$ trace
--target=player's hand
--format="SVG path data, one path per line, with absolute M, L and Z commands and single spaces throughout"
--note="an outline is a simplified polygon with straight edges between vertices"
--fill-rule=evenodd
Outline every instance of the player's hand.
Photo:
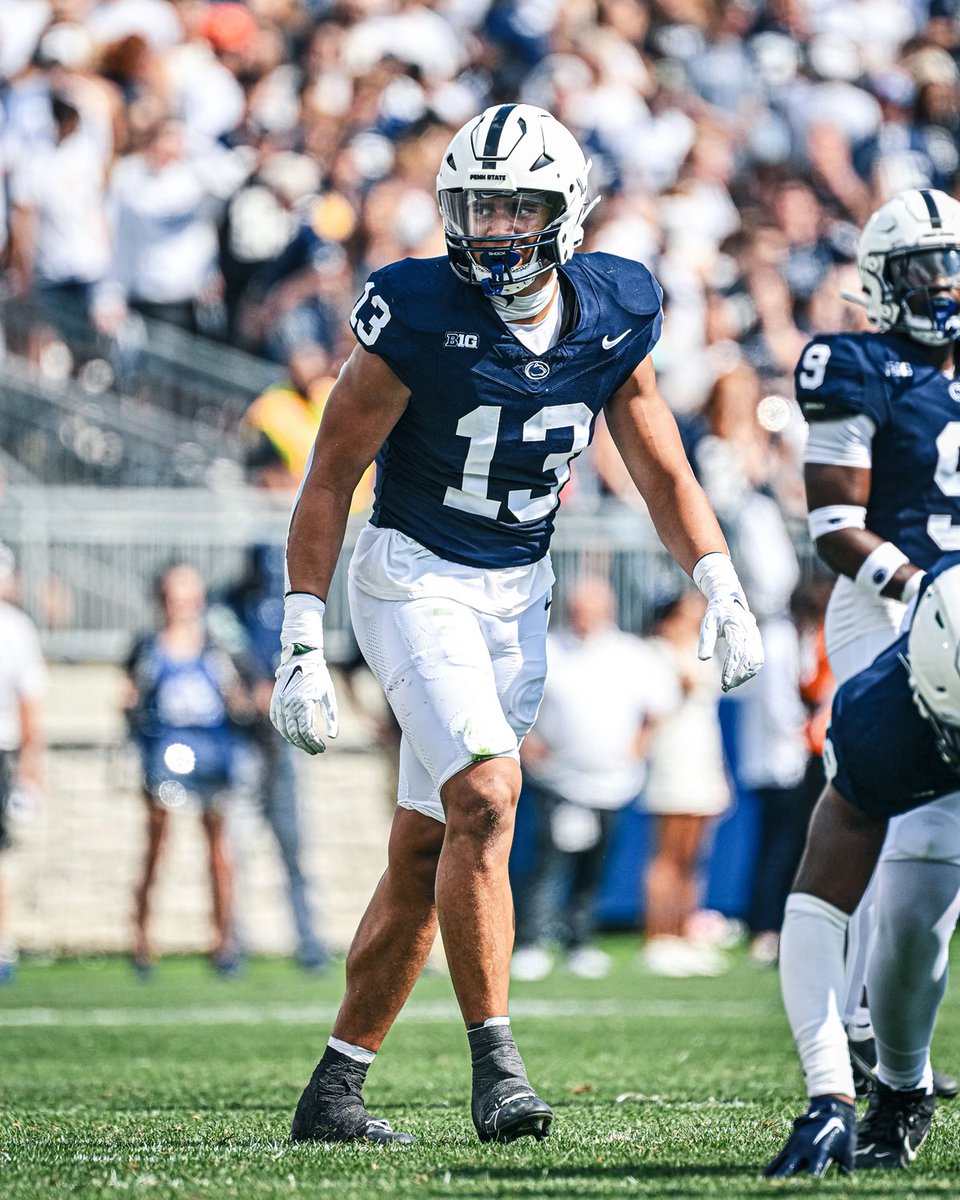
M 709 601 L 700 629 L 698 656 L 701 660 L 712 659 L 717 640 L 722 638 L 726 642 L 727 650 L 721 671 L 721 686 L 724 693 L 745 682 L 757 674 L 764 662 L 764 651 L 757 623 L 742 594 L 717 595 Z
M 323 654 L 322 619 L 325 606 L 318 598 L 301 593 L 292 593 L 285 598 L 285 614 L 281 634 L 281 661 L 277 671 L 270 707 L 270 719 L 276 729 L 290 743 L 310 754 L 322 753 L 327 746 L 315 724 L 318 707 L 322 717 L 323 733 L 329 739 L 335 738 L 339 730 L 337 704 L 332 681 Z
M 856 1139 L 856 1116 L 853 1105 L 833 1096 L 823 1096 L 812 1099 L 808 1111 L 794 1121 L 793 1130 L 786 1144 L 780 1152 L 762 1171 L 763 1176 L 769 1178 L 785 1178 L 804 1174 L 822 1178 L 834 1163 L 841 1174 L 848 1174 L 854 1170 Z
M 724 692 L 745 682 L 757 674 L 764 661 L 762 642 L 755 618 L 750 610 L 735 570 L 729 556 L 720 552 L 713 552 L 703 556 L 694 567 L 693 580 L 709 601 L 700 629 L 698 656 L 701 660 L 712 659 L 718 639 L 724 639 L 727 649 L 721 671 L 721 685 Z

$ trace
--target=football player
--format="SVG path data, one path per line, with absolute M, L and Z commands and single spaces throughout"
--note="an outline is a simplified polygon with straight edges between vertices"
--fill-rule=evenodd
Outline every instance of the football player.
M 796 373 L 796 392 L 810 427 L 805 459 L 810 531 L 822 559 L 840 574 L 826 613 L 825 633 L 830 664 L 839 683 L 861 670 L 898 635 L 907 602 L 916 594 L 923 572 L 944 552 L 960 548 L 960 379 L 955 379 L 955 345 L 960 333 L 960 203 L 941 192 L 925 189 L 902 192 L 880 207 L 866 223 L 857 252 L 863 304 L 877 332 L 816 337 L 803 352 Z M 931 858 L 960 857 L 960 836 L 944 845 L 935 806 L 892 821 L 882 863 L 918 863 L 912 887 L 886 892 L 893 909 L 883 915 L 883 937 L 906 930 L 906 908 L 917 923 L 934 922 L 942 910 L 941 898 L 929 889 L 923 865 Z M 872 888 L 848 930 L 849 971 L 844 1013 L 861 1093 L 874 1073 L 877 1051 L 862 991 L 874 909 Z M 909 990 L 934 986 L 921 971 L 913 981 L 899 972 L 884 987 L 898 989 L 901 1004 L 910 1004 Z M 940 1095 L 957 1095 L 957 1080 L 937 1074 L 935 1084 Z
M 929 1064 L 930 1039 L 947 980 L 948 939 L 960 912 L 960 858 L 931 862 L 931 880 L 941 909 L 937 926 L 913 926 L 913 942 L 901 938 L 898 961 L 881 952 L 874 955 L 869 975 L 874 1017 L 880 1049 L 879 1076 L 864 1118 L 856 1125 L 853 1078 L 841 1008 L 844 985 L 844 945 L 849 916 L 861 899 L 880 855 L 890 818 L 927 809 L 938 815 L 926 825 L 957 841 L 960 824 L 960 554 L 944 556 L 925 577 L 911 627 L 870 665 L 841 686 L 835 698 L 824 758 L 830 780 L 813 815 L 805 852 L 787 907 L 788 917 L 781 936 L 780 967 L 785 1005 L 803 1067 L 810 1105 L 796 1121 L 786 1147 L 764 1170 L 766 1176 L 823 1175 L 835 1162 L 841 1170 L 908 1167 L 931 1126 L 935 1103 Z M 875 979 L 886 974 L 902 975 L 908 984 L 920 968 L 929 974 L 930 987 L 906 988 L 907 1004 L 889 1003 Z M 885 908 L 888 891 L 913 886 L 907 873 L 914 863 L 893 861 L 882 881 L 879 905 Z
M 337 728 L 336 702 L 323 656 L 324 599 L 338 558 L 352 490 L 374 456 L 378 465 L 375 509 L 355 548 L 348 577 L 352 618 L 362 652 L 384 688 L 402 731 L 399 803 L 391 832 L 388 865 L 348 952 L 346 993 L 326 1049 L 297 1107 L 291 1134 L 295 1140 L 411 1141 L 367 1110 L 361 1092 L 366 1072 L 423 967 L 439 926 L 474 1065 L 471 1115 L 481 1141 L 547 1136 L 553 1112 L 531 1087 L 509 1026 L 508 989 L 513 921 L 507 866 L 521 781 L 517 745 L 536 717 L 545 673 L 545 637 L 553 578 L 548 551 L 556 509 L 573 460 L 589 443 L 601 410 L 663 540 L 708 598 L 699 653 L 708 658 L 719 636 L 727 642 L 721 681 L 729 689 L 754 675 L 763 660 L 761 642 L 720 530 L 684 456 L 674 420 L 657 391 L 650 355 L 661 329 L 661 291 L 644 265 L 606 254 L 575 255 L 588 211 L 588 165 L 573 135 L 547 112 L 525 104 L 503 104 L 467 122 L 443 154 L 437 184 L 448 255 L 394 263 L 372 274 L 351 315 L 356 347 L 329 398 L 310 467 L 293 511 L 287 551 L 289 583 L 271 718 L 283 736 L 308 753 L 319 753 Z

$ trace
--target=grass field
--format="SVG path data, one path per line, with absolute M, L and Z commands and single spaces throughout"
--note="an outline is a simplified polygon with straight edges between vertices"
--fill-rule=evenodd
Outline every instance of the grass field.
M 283 962 L 254 962 L 240 980 L 215 979 L 200 959 L 167 960 L 145 986 L 117 959 L 22 965 L 15 986 L 0 990 L 0 1197 L 22 1200 L 56 1196 L 241 1197 L 551 1197 L 734 1197 L 790 1194 L 901 1198 L 960 1195 L 960 1104 L 941 1106 L 931 1135 L 912 1170 L 773 1186 L 758 1178 L 758 1168 L 777 1150 L 801 1104 L 800 1076 L 779 1001 L 775 971 L 757 972 L 740 956 L 729 975 L 713 981 L 670 981 L 649 978 L 635 966 L 633 939 L 611 939 L 617 969 L 604 983 L 586 983 L 559 971 L 544 983 L 514 986 L 514 1027 L 534 1083 L 557 1110 L 554 1136 L 542 1144 L 527 1139 L 506 1147 L 480 1145 L 470 1124 L 468 1054 L 447 978 L 435 975 L 423 978 L 371 1073 L 366 1096 L 374 1111 L 421 1138 L 415 1147 L 289 1145 L 286 1139 L 293 1108 L 325 1041 L 341 988 L 342 967 L 314 979 Z M 948 999 L 937 1036 L 938 1062 L 960 1069 L 960 1002 Z

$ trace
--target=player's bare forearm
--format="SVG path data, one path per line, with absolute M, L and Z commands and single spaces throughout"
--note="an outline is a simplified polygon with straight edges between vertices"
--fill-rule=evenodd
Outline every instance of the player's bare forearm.
M 405 408 L 410 393 L 381 359 L 357 347 L 345 365 L 329 397 L 314 448 L 311 464 L 295 507 L 287 545 L 287 564 L 291 590 L 311 593 L 325 600 L 343 541 L 353 493 L 363 473 L 375 457 Z
M 805 480 L 809 512 L 832 506 L 851 506 L 866 509 L 869 501 L 872 472 L 866 468 L 826 464 L 809 464 L 805 466 Z M 826 533 L 816 539 L 817 554 L 831 569 L 854 580 L 860 568 L 869 555 L 885 540 L 870 530 L 849 527 Z M 899 598 L 907 580 L 919 570 L 910 562 L 898 568 L 880 594 L 892 598 Z
M 681 567 L 689 573 L 698 560 L 711 551 L 728 552 L 725 540 L 709 503 L 694 475 L 683 449 L 675 419 L 657 389 L 653 368 L 647 358 L 605 407 L 605 414 L 611 435 L 635 484 L 645 500 L 661 541 Z

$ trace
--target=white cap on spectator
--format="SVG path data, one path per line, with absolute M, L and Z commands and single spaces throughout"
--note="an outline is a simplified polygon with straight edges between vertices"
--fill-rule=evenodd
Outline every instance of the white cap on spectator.
M 290 205 L 294 205 L 306 197 L 318 191 L 321 181 L 321 172 L 318 164 L 308 156 L 290 151 L 280 151 L 267 156 L 258 173 L 261 182 L 276 193 Z
M 39 59 L 46 65 L 57 65 L 72 69 L 80 69 L 89 64 L 93 56 L 95 43 L 91 33 L 83 25 L 69 22 L 61 22 L 50 27 L 41 37 L 37 51 Z

